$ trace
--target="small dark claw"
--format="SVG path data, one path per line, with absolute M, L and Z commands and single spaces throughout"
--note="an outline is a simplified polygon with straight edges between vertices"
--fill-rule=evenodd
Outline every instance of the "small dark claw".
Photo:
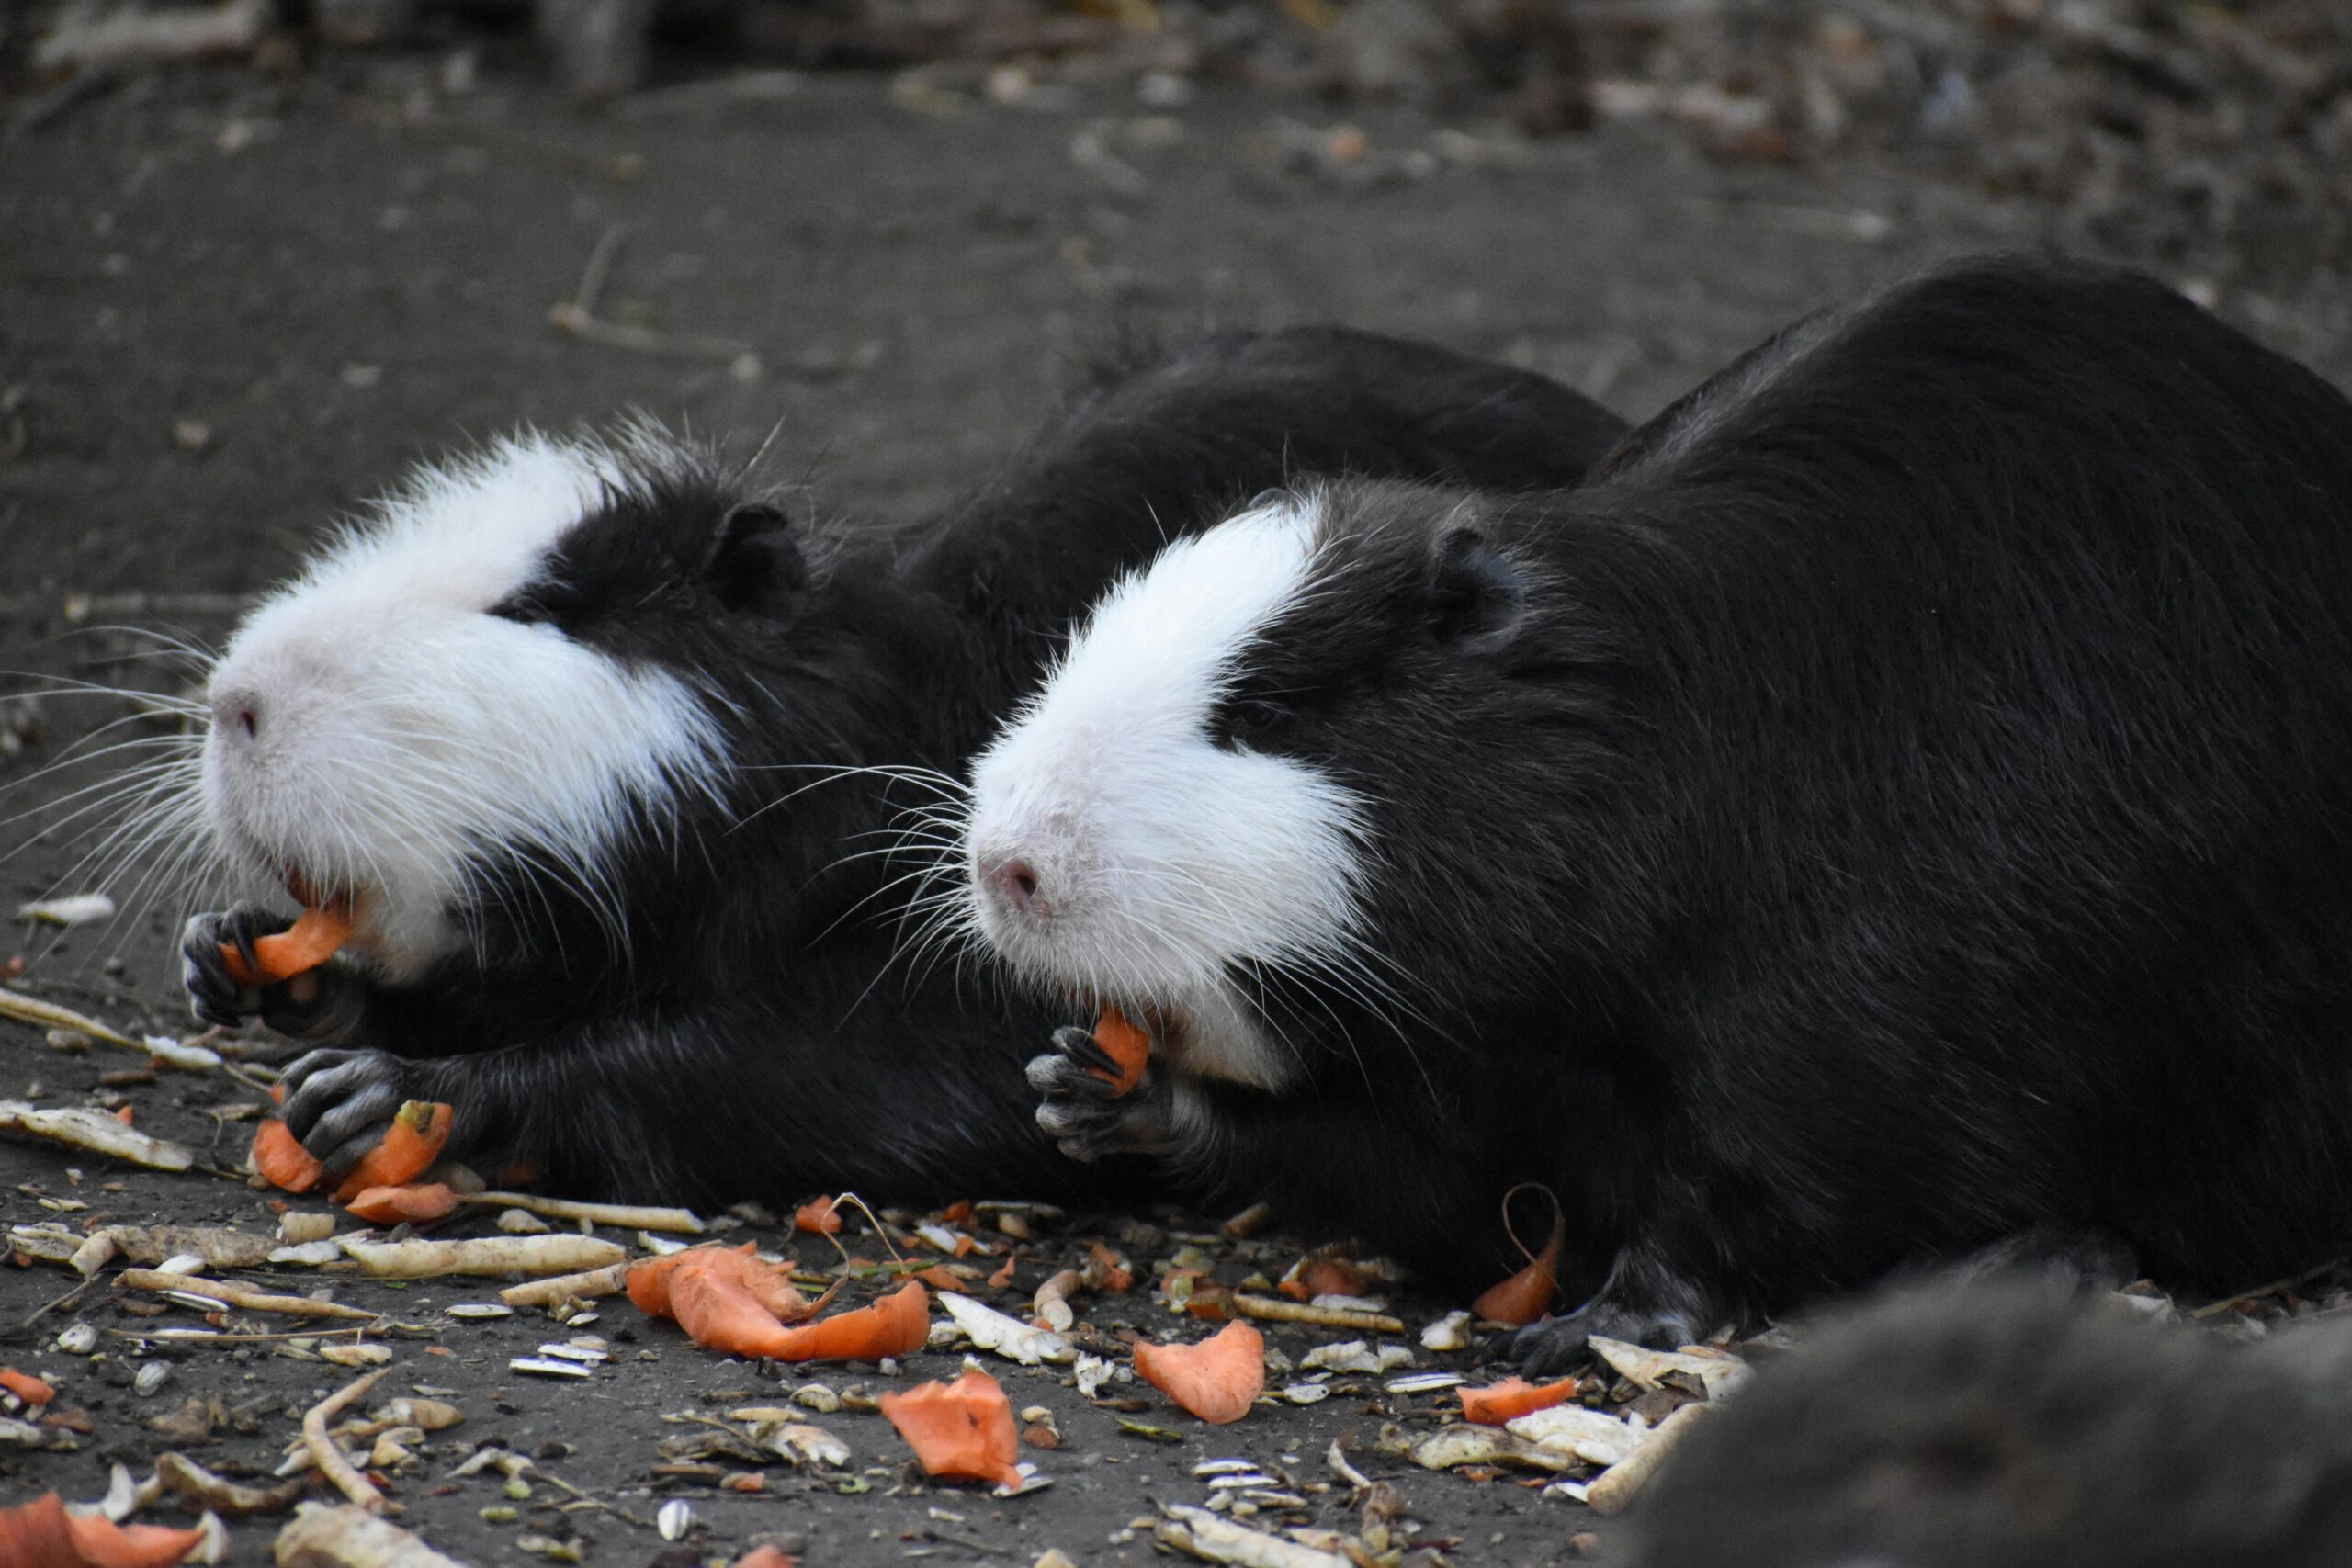
M 1056 1030 L 1053 1038 L 1055 1047 L 1080 1067 L 1104 1083 L 1106 1089 L 1114 1086 L 1122 1074 L 1119 1065 L 1100 1044 L 1090 1032 L 1080 1026 L 1068 1025 Z
M 413 1097 L 410 1065 L 383 1052 L 322 1050 L 310 1053 L 289 1066 L 281 1080 L 288 1090 L 283 1111 L 288 1127 L 311 1153 L 323 1162 L 329 1182 L 339 1180 L 382 1136 L 404 1100 Z

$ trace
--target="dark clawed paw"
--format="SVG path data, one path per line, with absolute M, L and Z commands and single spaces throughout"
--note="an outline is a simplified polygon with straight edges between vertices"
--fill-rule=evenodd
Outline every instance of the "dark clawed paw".
M 1585 1364 L 1591 1355 L 1589 1340 L 1596 1337 L 1667 1348 L 1697 1343 L 1703 1336 L 1679 1314 L 1664 1311 L 1643 1312 L 1596 1300 L 1570 1314 L 1540 1321 L 1517 1330 L 1500 1345 L 1498 1359 L 1515 1365 L 1521 1375 L 1532 1380 L 1558 1377 Z
M 1089 1162 L 1107 1155 L 1148 1150 L 1164 1142 L 1166 1115 L 1159 1079 L 1150 1069 L 1123 1096 L 1116 1089 L 1117 1066 L 1083 1028 L 1069 1025 L 1055 1032 L 1054 1049 L 1032 1058 L 1026 1068 L 1027 1082 L 1043 1097 L 1035 1120 L 1069 1157 Z
M 327 1181 L 339 1181 L 366 1152 L 379 1143 L 403 1101 L 419 1096 L 413 1067 L 401 1059 L 378 1051 L 318 1050 L 303 1055 L 288 1068 L 281 1081 L 288 1092 L 281 1111 L 290 1132 L 325 1166 Z
M 251 971 L 259 967 L 253 944 L 258 937 L 282 931 L 292 923 L 288 918 L 243 903 L 226 911 L 199 914 L 189 919 L 182 931 L 183 982 L 196 1018 L 209 1024 L 236 1027 L 264 1009 L 264 989 L 240 984 L 231 975 L 222 953 L 224 948 L 235 950 Z

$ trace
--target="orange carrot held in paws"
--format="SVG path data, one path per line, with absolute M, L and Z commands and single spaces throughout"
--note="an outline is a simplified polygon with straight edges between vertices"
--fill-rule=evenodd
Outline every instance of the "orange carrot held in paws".
M 1472 1424 L 1501 1426 L 1517 1417 L 1572 1400 L 1580 1391 L 1579 1380 L 1573 1376 L 1549 1384 L 1534 1385 L 1516 1377 L 1509 1377 L 1495 1384 L 1483 1387 L 1464 1387 L 1459 1390 L 1464 1420 Z
M 283 1122 L 274 1119 L 263 1122 L 256 1130 L 250 1158 L 254 1170 L 275 1187 L 296 1193 L 309 1192 L 323 1176 L 323 1164 L 309 1154 Z
M 1241 1417 L 1262 1390 L 1264 1379 L 1264 1347 L 1261 1334 L 1248 1323 L 1235 1319 L 1209 1339 L 1195 1344 L 1160 1346 L 1139 1340 L 1134 1348 L 1136 1372 L 1189 1413 L 1213 1424 L 1227 1424 Z
M 224 943 L 220 949 L 224 964 L 232 979 L 243 986 L 261 987 L 279 983 L 321 965 L 350 940 L 354 926 L 349 915 L 337 907 L 307 907 L 288 931 L 257 938 L 253 944 L 259 971 L 248 968 L 236 947 Z
M 929 1382 L 905 1391 L 884 1393 L 879 1400 L 881 1412 L 909 1444 L 929 1474 L 944 1479 L 983 1481 L 1015 1488 L 1024 1480 L 1017 1468 L 1018 1435 L 1009 1400 L 994 1378 L 973 1367 L 952 1382 Z
M 1119 1065 L 1120 1075 L 1113 1080 L 1114 1098 L 1131 1092 L 1139 1082 L 1148 1064 L 1151 1049 L 1148 1032 L 1128 1021 L 1117 1008 L 1106 1006 L 1101 1012 L 1092 1033 L 1095 1043 Z
M 447 1103 L 410 1100 L 401 1106 L 383 1139 L 365 1155 L 335 1190 L 336 1201 L 345 1203 L 368 1188 L 407 1184 L 432 1166 L 448 1139 L 453 1110 Z
M 445 1183 L 375 1186 L 359 1192 L 345 1205 L 349 1212 L 373 1224 L 426 1223 L 446 1217 L 458 1207 L 458 1195 Z
M 1524 1269 L 1485 1292 L 1474 1302 L 1472 1310 L 1480 1319 L 1517 1325 L 1531 1323 L 1548 1310 L 1556 1290 L 1556 1271 L 1565 1239 L 1565 1220 L 1557 1216 L 1545 1249 Z

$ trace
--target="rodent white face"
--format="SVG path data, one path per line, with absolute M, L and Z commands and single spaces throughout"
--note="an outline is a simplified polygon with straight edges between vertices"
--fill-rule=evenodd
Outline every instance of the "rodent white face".
M 470 459 L 426 471 L 248 617 L 211 672 L 201 784 L 212 834 L 231 863 L 320 896 L 351 897 L 360 947 L 396 977 L 413 974 L 464 942 L 463 909 L 503 868 L 555 876 L 592 900 L 612 897 L 598 882 L 598 854 L 624 827 L 632 806 L 663 801 L 683 783 L 709 778 L 722 754 L 713 719 L 680 680 L 658 668 L 631 667 L 543 625 L 504 617 L 493 610 L 543 574 L 549 552 L 567 531 L 630 479 L 623 459 L 605 448 L 525 435 Z
M 1252 641 L 1315 588 L 1317 504 L 1285 497 L 1170 547 L 1148 569 L 1124 581 L 1099 605 L 1032 702 L 977 761 L 963 854 L 971 916 L 980 936 L 1023 977 L 1153 1015 L 1169 1026 L 1164 1044 L 1184 1069 L 1276 1089 L 1296 1070 L 1294 1059 L 1267 1034 L 1242 986 L 1250 978 L 1342 963 L 1355 917 L 1360 810 L 1351 792 L 1306 763 L 1216 741 L 1208 719 Z

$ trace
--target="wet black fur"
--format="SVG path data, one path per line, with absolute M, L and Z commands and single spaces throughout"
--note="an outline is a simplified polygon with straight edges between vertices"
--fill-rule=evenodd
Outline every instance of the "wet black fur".
M 1328 491 L 1323 541 L 1338 579 L 1251 647 L 1220 727 L 1225 739 L 1304 760 L 1363 791 L 1374 861 L 1363 937 L 1415 1013 L 1386 1022 L 1306 976 L 1270 987 L 1275 1032 L 1301 1050 L 1308 1076 L 1283 1095 L 1206 1083 L 1220 1113 L 1192 1156 L 1237 1193 L 1277 1192 L 1301 1225 L 1355 1236 L 1462 1281 L 1492 1280 L 1515 1262 L 1497 1214 L 1506 1188 L 1544 1183 L 1566 1209 L 1569 1302 L 1599 1290 L 1589 1313 L 1521 1343 L 1535 1365 L 1565 1359 L 1588 1328 L 1675 1337 L 1865 1282 L 1912 1257 L 1964 1252 L 2030 1226 L 2119 1236 L 2165 1281 L 2242 1288 L 2328 1258 L 2352 1228 L 2352 412 L 2336 389 L 2140 276 L 2022 259 L 1956 265 L 1793 330 L 1644 429 L 1582 491 L 1521 499 L 1376 483 Z M 1520 1233 L 1540 1238 L 1549 1215 L 1526 1202 Z
M 1544 378 L 1369 333 L 1305 329 L 1219 334 L 1126 366 L 1092 387 L 980 487 L 910 532 L 794 528 L 718 470 L 661 464 L 560 542 L 547 581 L 498 608 L 622 659 L 671 670 L 708 700 L 734 750 L 714 799 L 694 795 L 602 861 L 626 919 L 618 942 L 557 874 L 495 854 L 480 868 L 496 896 L 462 914 L 476 944 L 413 984 L 392 987 L 338 963 L 313 1000 L 306 984 L 236 998 L 213 955 L 219 919 L 191 931 L 197 987 L 216 1009 L 259 1006 L 271 1023 L 325 1050 L 297 1065 L 287 1119 L 315 1152 L 351 1156 L 404 1096 L 447 1100 L 457 1107 L 456 1146 L 480 1165 L 530 1164 L 564 1191 L 698 1201 L 784 1197 L 852 1186 L 871 1196 L 1106 1194 L 1105 1177 L 1066 1162 L 1031 1122 L 1021 1066 L 1052 1016 L 941 971 L 891 965 L 915 860 L 850 859 L 931 791 L 828 767 L 913 764 L 957 774 L 1109 578 L 1259 492 L 1304 474 L 1412 475 L 1517 489 L 1574 482 L 1623 431 L 1622 422 Z
M 2138 1320 L 2130 1308 L 2022 1285 L 1905 1293 L 1820 1329 L 1792 1355 L 1766 1366 L 1668 1456 L 1632 1517 L 1632 1561 L 1640 1568 L 2333 1568 L 2352 1560 L 2352 1320 L 2288 1325 L 2253 1347 L 2233 1344 L 2211 1332 Z

